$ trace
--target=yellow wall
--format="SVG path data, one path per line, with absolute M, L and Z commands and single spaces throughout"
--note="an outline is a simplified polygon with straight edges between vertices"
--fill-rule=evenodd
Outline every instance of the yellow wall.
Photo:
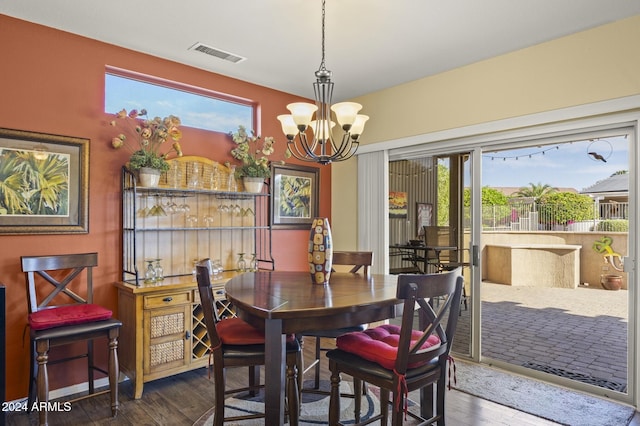
M 497 57 L 354 99 L 364 105 L 363 112 L 371 117 L 363 134 L 362 144 L 369 144 L 541 112 L 640 94 L 640 14 L 634 17 Z M 334 246 L 340 250 L 357 248 L 357 161 L 353 159 L 332 165 L 332 207 Z

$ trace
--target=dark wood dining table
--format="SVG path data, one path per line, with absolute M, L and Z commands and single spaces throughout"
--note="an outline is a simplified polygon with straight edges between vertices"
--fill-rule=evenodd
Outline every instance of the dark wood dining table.
M 225 285 L 226 297 L 232 304 L 238 316 L 254 326 L 265 330 L 265 425 L 282 425 L 284 420 L 285 340 L 287 334 L 313 330 L 331 329 L 378 321 L 396 317 L 400 306 L 396 296 L 397 275 L 372 275 L 368 277 L 360 274 L 344 273 L 332 273 L 328 285 L 312 284 L 309 272 L 275 271 L 246 272 L 233 278 Z

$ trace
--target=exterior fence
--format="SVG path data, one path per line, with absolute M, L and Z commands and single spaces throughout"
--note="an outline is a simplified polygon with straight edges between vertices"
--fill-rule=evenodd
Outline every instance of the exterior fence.
M 482 218 L 483 230 L 490 231 L 565 231 L 584 232 L 607 231 L 628 231 L 628 202 L 614 203 L 593 203 L 593 213 L 588 219 L 572 220 L 557 219 L 567 217 L 566 206 L 534 203 L 513 203 L 509 205 L 482 205 Z

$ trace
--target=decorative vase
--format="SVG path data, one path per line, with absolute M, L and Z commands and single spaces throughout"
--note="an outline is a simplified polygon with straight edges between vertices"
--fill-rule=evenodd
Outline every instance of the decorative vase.
M 264 182 L 264 178 L 260 177 L 250 177 L 246 176 L 242 178 L 245 192 L 254 193 L 261 193 L 263 186 Z
M 327 218 L 315 218 L 312 223 L 309 240 L 308 253 L 308 259 L 312 283 L 324 285 L 328 284 L 330 277 L 332 265 L 332 255 L 333 253 L 331 232 L 329 222 Z
M 622 285 L 622 275 L 604 275 L 601 279 L 601 283 L 606 290 L 612 290 L 616 291 L 621 289 Z
M 139 185 L 145 187 L 154 187 L 158 186 L 159 180 L 161 175 L 161 171 L 159 170 L 147 167 L 141 167 L 138 172 L 139 181 Z

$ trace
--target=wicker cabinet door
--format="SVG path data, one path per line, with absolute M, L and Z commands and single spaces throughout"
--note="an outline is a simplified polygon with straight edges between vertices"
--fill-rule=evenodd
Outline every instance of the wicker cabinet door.
M 146 310 L 144 314 L 145 329 L 144 334 L 144 346 L 145 350 L 144 361 L 144 374 L 148 375 L 158 371 L 181 367 L 189 364 L 191 357 L 191 321 L 192 315 L 190 305 L 183 305 L 177 307 Z

